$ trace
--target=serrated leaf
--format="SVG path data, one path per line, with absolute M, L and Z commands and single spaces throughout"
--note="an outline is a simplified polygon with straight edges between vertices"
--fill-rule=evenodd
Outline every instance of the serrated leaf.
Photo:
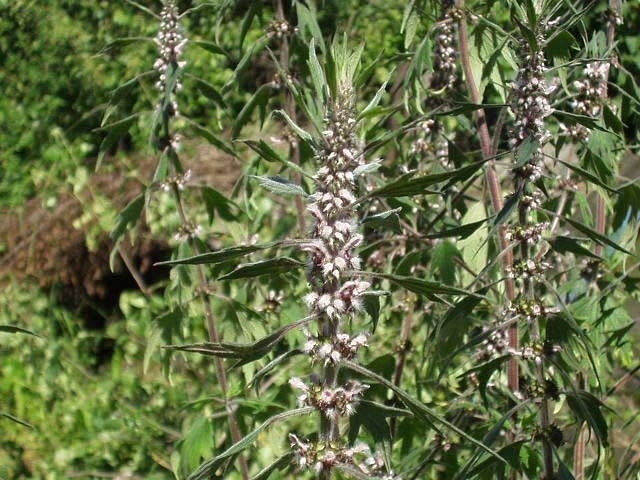
M 269 42 L 269 38 L 262 38 L 262 39 L 253 44 L 245 53 L 236 66 L 232 76 L 225 84 L 222 89 L 224 91 L 236 84 L 239 75 L 249 66 L 253 56 L 265 49 Z
M 288 257 L 280 257 L 241 265 L 228 274 L 218 278 L 218 280 L 229 280 L 243 278 L 251 278 L 264 275 L 272 275 L 289 272 L 306 264 Z
M 307 194 L 301 186 L 293 182 L 278 176 L 265 177 L 249 175 L 249 177 L 257 180 L 263 188 L 280 195 L 308 196 Z
M 434 272 L 438 272 L 440 277 L 445 284 L 452 285 L 455 283 L 455 258 L 462 258 L 461 254 L 455 245 L 449 241 L 445 241 L 439 242 L 432 250 L 432 256 L 431 267 Z
M 295 4 L 298 20 L 298 26 L 304 38 L 306 39 L 305 35 L 307 32 L 311 34 L 311 38 L 317 43 L 322 53 L 326 53 L 326 48 L 321 30 L 316 18 L 315 8 L 313 11 L 302 2 L 296 1 Z
M 257 372 L 256 372 L 251 380 L 248 384 L 249 386 L 253 385 L 256 390 L 256 395 L 258 392 L 259 383 L 264 376 L 290 357 L 305 354 L 304 350 L 298 349 L 292 349 L 294 350 L 289 350 L 273 359 L 263 367 Z
M 361 165 L 355 168 L 353 173 L 356 178 L 364 174 L 371 173 L 377 171 L 381 167 L 382 163 L 382 159 L 377 159 L 367 164 Z
M 618 193 L 618 191 L 607 184 L 599 177 L 595 175 L 573 163 L 564 161 L 560 159 L 555 159 L 560 163 L 581 176 L 585 179 L 602 188 L 612 193 Z
M 279 244 L 279 242 L 272 242 L 266 244 L 256 245 L 236 246 L 212 252 L 205 253 L 190 257 L 173 260 L 158 262 L 154 265 L 178 265 L 183 264 L 187 265 L 210 264 L 217 264 L 226 262 L 233 259 L 247 255 L 254 252 L 271 248 Z
M 145 197 L 144 191 L 131 201 L 118 215 L 116 225 L 110 234 L 110 238 L 117 241 L 121 237 L 123 236 L 125 232 L 136 224 L 141 216 L 143 210 Z
M 441 294 L 450 295 L 462 295 L 473 296 L 482 298 L 481 295 L 461 289 L 444 285 L 438 282 L 423 280 L 412 277 L 377 273 L 369 273 L 372 277 L 386 279 L 408 290 L 421 295 L 425 295 L 429 298 L 441 302 L 435 295 Z
M 214 133 L 208 129 L 190 120 L 189 123 L 196 132 L 197 134 L 201 136 L 214 146 L 228 154 L 233 157 L 237 157 L 237 155 L 233 148 L 223 140 L 221 139 Z
M 452 171 L 428 175 L 415 178 L 415 172 L 411 172 L 384 186 L 374 190 L 367 195 L 367 197 L 395 197 L 410 196 L 427 193 L 438 194 L 441 192 L 427 190 L 428 187 L 447 181 L 452 182 L 457 182 L 464 181 L 482 168 L 483 163 L 476 163 Z
M 320 102 L 324 102 L 325 96 L 325 90 L 326 80 L 315 51 L 315 39 L 312 38 L 309 47 L 309 58 L 307 62 L 311 75 L 317 99 Z
M 148 37 L 122 37 L 114 40 L 109 43 L 102 49 L 101 53 L 108 53 L 117 48 L 125 47 L 134 43 L 141 42 L 153 42 L 155 39 Z
M 375 114 L 377 113 L 376 109 L 384 93 L 386 93 L 386 88 L 388 83 L 388 79 L 383 82 L 383 83 L 376 93 L 374 97 L 366 107 L 358 114 L 357 119 L 359 120 L 365 118 L 371 114 Z M 388 75 L 391 76 L 392 72 Z
M 306 177 L 313 178 L 305 170 L 298 165 L 284 158 L 269 145 L 265 141 L 261 140 L 257 141 L 253 140 L 239 139 L 238 142 L 242 142 L 248 146 L 265 160 L 271 162 L 276 162 L 286 166 Z
M 281 413 L 270 418 L 253 431 L 245 436 L 242 440 L 236 443 L 219 455 L 201 464 L 198 469 L 189 476 L 187 480 L 209 480 L 216 471 L 225 464 L 227 459 L 234 457 L 252 444 L 257 437 L 266 429 L 275 423 L 294 417 L 310 414 L 317 410 L 313 407 L 304 407 Z

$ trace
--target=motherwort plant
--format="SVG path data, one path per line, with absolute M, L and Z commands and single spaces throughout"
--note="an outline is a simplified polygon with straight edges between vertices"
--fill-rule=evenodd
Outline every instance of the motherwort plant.
M 545 278 L 545 272 L 550 266 L 535 253 L 542 248 L 542 236 L 549 227 L 549 223 L 541 219 L 540 205 L 543 194 L 538 185 L 546 175 L 544 146 L 549 140 L 551 135 L 546 125 L 546 119 L 552 112 L 548 99 L 550 91 L 546 79 L 547 70 L 542 49 L 545 41 L 544 31 L 548 25 L 541 22 L 534 42 L 530 40 L 514 85 L 512 110 L 515 120 L 511 133 L 510 144 L 515 153 L 515 191 L 513 199 L 517 199 L 517 221 L 511 225 L 507 233 L 507 240 L 516 243 L 515 260 L 509 272 L 519 288 L 517 296 L 507 309 L 507 321 L 521 323 L 528 342 L 519 349 L 512 349 L 509 353 L 531 363 L 531 368 L 523 368 L 525 372 L 532 371 L 533 379 L 528 381 L 527 393 L 539 407 L 539 428 L 533 437 L 542 442 L 543 450 L 545 480 L 554 479 L 553 446 L 562 443 L 562 435 L 551 419 L 551 400 L 558 397 L 558 388 L 548 370 L 550 366 L 548 359 L 558 348 L 545 342 L 544 327 L 555 311 L 544 302 L 538 286 Z
M 160 54 L 153 67 L 160 73 L 156 86 L 161 93 L 154 116 L 153 141 L 160 155 L 160 163 L 156 176 L 162 190 L 173 192 L 180 221 L 180 225 L 175 236 L 177 240 L 187 241 L 195 254 L 202 253 L 201 243 L 197 238 L 203 229 L 189 217 L 182 193 L 190 177 L 190 171 L 183 168 L 179 155 L 180 145 L 182 135 L 174 129 L 172 122 L 179 114 L 178 103 L 176 95 L 182 89 L 181 76 L 186 63 L 181 57 L 187 42 L 180 24 L 181 19 L 175 2 L 171 0 L 165 3 L 160 15 L 160 30 L 155 40 Z M 198 291 L 204 312 L 209 341 L 216 344 L 221 340 L 219 335 L 205 270 L 203 265 L 196 265 Z M 228 420 L 231 437 L 235 443 L 242 438 L 236 414 L 236 408 L 230 400 L 227 373 L 222 359 L 216 356 L 214 360 L 217 376 L 217 382 L 220 387 Z M 243 479 L 248 479 L 248 466 L 242 455 L 239 460 L 241 474 Z
M 313 406 L 320 414 L 320 432 L 317 442 L 306 442 L 291 434 L 290 439 L 300 467 L 313 469 L 323 478 L 331 478 L 332 469 L 337 468 L 369 477 L 382 469 L 383 463 L 370 455 L 367 445 L 349 447 L 344 439 L 348 416 L 354 415 L 363 392 L 369 387 L 356 380 L 345 380 L 339 375 L 341 362 L 356 359 L 359 350 L 367 345 L 367 332 L 350 333 L 350 325 L 358 329 L 357 317 L 362 310 L 363 298 L 370 288 L 370 283 L 361 279 L 361 261 L 356 251 L 364 239 L 359 231 L 357 212 L 357 180 L 366 169 L 362 143 L 358 138 L 354 76 L 359 60 L 359 53 L 350 53 L 344 45 L 334 44 L 332 51 L 336 69 L 335 91 L 328 94 L 324 127 L 319 140 L 316 157 L 321 166 L 313 177 L 316 183 L 316 190 L 309 198 L 307 209 L 314 221 L 310 240 L 302 242 L 302 249 L 309 253 L 310 259 L 308 278 L 311 289 L 304 300 L 310 310 L 317 318 L 317 332 L 306 331 L 307 341 L 304 348 L 313 363 L 321 368 L 321 372 L 307 383 L 297 376 L 290 380 L 290 384 L 302 392 L 298 399 L 301 406 Z

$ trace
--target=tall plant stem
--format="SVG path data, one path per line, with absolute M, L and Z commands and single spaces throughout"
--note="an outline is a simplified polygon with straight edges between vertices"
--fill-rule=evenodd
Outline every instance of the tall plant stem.
M 496 214 L 503 209 L 502 193 L 494 161 L 490 159 L 495 155 L 489 132 L 486 115 L 484 109 L 480 108 L 476 111 L 476 120 L 479 132 L 482 155 L 486 161 L 485 177 L 489 190 L 492 206 Z M 464 11 L 464 0 L 456 0 L 456 6 L 459 12 L 458 31 L 459 37 L 460 57 L 471 101 L 478 105 L 482 103 L 479 91 L 474 78 L 470 60 L 468 28 Z M 509 302 L 515 301 L 516 296 L 515 283 L 507 274 L 513 263 L 513 254 L 508 248 L 508 243 L 506 239 L 506 227 L 502 224 L 499 229 L 499 245 L 501 250 L 506 252 L 503 258 L 502 266 L 505 277 L 505 283 L 506 295 Z M 519 391 L 519 376 L 517 360 L 511 357 L 508 364 L 508 384 L 511 391 L 515 393 Z M 514 323 L 509 328 L 509 345 L 511 349 L 517 350 L 519 341 L 518 325 Z
M 283 34 L 280 44 L 279 53 L 280 57 L 279 60 L 281 65 L 285 72 L 289 71 L 290 54 L 289 51 L 289 42 L 287 36 Z M 294 200 L 296 208 L 298 223 L 301 235 L 306 233 L 305 209 L 302 198 L 296 195 Z M 287 90 L 286 95 L 286 103 L 287 113 L 294 123 L 297 123 L 297 116 L 294 98 L 291 92 Z M 291 141 L 291 156 L 293 163 L 300 166 L 300 152 L 298 139 Z M 275 0 L 275 13 L 277 21 L 285 21 L 284 10 L 282 0 Z M 301 184 L 302 178 L 300 173 L 296 171 L 293 174 L 294 180 L 297 184 Z
M 239 443 L 242 439 L 242 435 L 237 418 L 235 407 L 228 397 L 228 379 L 222 359 L 218 357 L 213 357 L 219 384 L 222 392 L 224 404 L 227 415 L 231 438 L 234 443 Z M 208 285 L 206 277 L 206 273 L 203 265 L 197 265 L 196 268 L 199 291 L 199 296 L 202 303 L 205 315 L 209 341 L 213 343 L 219 343 L 220 339 L 216 323 L 210 296 L 208 294 Z M 174 185 L 173 189 L 179 215 L 182 225 L 186 227 L 190 224 L 178 188 Z M 249 468 L 245 457 L 241 454 L 238 458 L 241 474 L 243 480 L 249 480 Z M 191 237 L 191 244 L 194 251 L 198 254 L 203 253 L 195 238 Z
M 581 428 L 576 444 L 574 455 L 574 469 L 576 480 L 584 480 L 585 476 L 584 466 L 585 448 L 589 438 L 588 434 L 588 428 L 586 425 Z M 609 5 L 609 14 L 610 16 L 607 27 L 607 44 L 609 48 L 613 47 L 615 41 L 616 25 L 616 21 L 620 14 L 620 9 L 619 0 L 610 0 Z M 604 236 L 606 228 L 606 206 L 604 196 L 598 195 L 596 203 L 595 231 Z M 609 68 L 607 68 L 607 72 L 602 92 L 602 103 L 605 104 L 608 96 L 608 84 Z M 602 256 L 603 248 L 602 244 L 596 243 L 594 246 L 594 253 L 598 256 Z M 583 377 L 581 379 L 582 387 L 586 388 L 588 384 Z

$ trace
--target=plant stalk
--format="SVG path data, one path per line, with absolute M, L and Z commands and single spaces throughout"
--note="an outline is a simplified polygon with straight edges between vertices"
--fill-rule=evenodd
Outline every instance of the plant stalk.
M 503 206 L 502 193 L 494 162 L 492 158 L 495 154 L 488 128 L 486 115 L 483 108 L 479 108 L 476 112 L 476 120 L 478 127 L 483 158 L 486 162 L 485 176 L 489 191 L 493 209 L 496 214 L 502 210 Z M 474 80 L 470 57 L 468 28 L 464 11 L 464 0 L 456 0 L 456 4 L 459 14 L 458 27 L 460 54 L 461 62 L 472 103 L 479 105 L 482 101 L 478 88 Z M 499 228 L 499 245 L 501 250 L 506 252 L 503 258 L 502 265 L 504 275 L 507 300 L 512 303 L 516 297 L 515 283 L 507 274 L 513 264 L 513 253 L 508 248 L 509 244 L 506 238 L 506 227 L 502 224 Z M 508 363 L 508 387 L 514 393 L 519 391 L 519 370 L 516 358 L 511 358 Z M 509 326 L 509 347 L 513 350 L 519 349 L 519 335 L 517 323 Z

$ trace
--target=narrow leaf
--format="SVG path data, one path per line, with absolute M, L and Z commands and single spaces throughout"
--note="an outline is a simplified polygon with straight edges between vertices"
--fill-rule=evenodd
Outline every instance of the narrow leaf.
M 155 263 L 155 265 L 172 265 L 187 264 L 191 265 L 206 264 L 218 264 L 240 257 L 245 256 L 251 253 L 271 248 L 279 244 L 277 242 L 266 243 L 268 244 L 255 245 L 237 246 L 197 255 L 191 257 Z
M 145 195 L 143 192 L 131 201 L 118 216 L 117 223 L 115 227 L 110 234 L 110 238 L 117 241 L 125 232 L 136 224 L 141 216 L 144 205 Z
M 436 294 L 461 295 L 468 295 L 483 298 L 481 295 L 461 289 L 441 284 L 441 283 L 429 281 L 406 276 L 401 276 L 389 274 L 369 273 L 371 275 L 377 278 L 383 278 L 391 281 L 392 282 L 417 294 L 426 295 L 431 298 Z
M 274 424 L 293 417 L 297 417 L 310 414 L 316 411 L 314 407 L 303 407 L 278 414 L 265 421 L 261 425 L 238 442 L 219 455 L 202 463 L 198 469 L 189 476 L 187 480 L 209 480 L 214 473 L 222 466 L 224 465 L 227 459 L 232 457 L 241 452 L 252 444 L 259 435 L 266 429 Z
M 434 233 L 426 235 L 426 238 L 432 239 L 445 238 L 458 237 L 464 239 L 468 237 L 478 230 L 482 225 L 486 223 L 488 219 L 484 219 L 479 221 L 463 225 L 439 232 Z
M 257 180 L 261 186 L 274 193 L 282 195 L 287 195 L 302 196 L 306 198 L 307 194 L 301 186 L 295 183 L 278 176 L 265 177 L 249 175 L 249 177 Z
M 313 136 L 304 130 L 294 122 L 284 110 L 276 110 L 275 114 L 276 113 L 282 116 L 293 131 L 304 141 L 312 145 L 313 143 Z
M 568 217 L 563 217 L 563 220 L 567 222 L 577 230 L 586 235 L 591 239 L 596 242 L 602 245 L 606 245 L 611 247 L 628 255 L 633 255 L 632 253 L 617 244 L 607 237 L 584 225 L 583 224 Z
M 242 265 L 239 266 L 231 272 L 223 276 L 218 278 L 218 280 L 229 280 L 243 278 L 251 278 L 264 275 L 271 275 L 288 272 L 305 265 L 306 264 L 288 257 L 280 257 Z
M 13 333 L 22 333 L 38 337 L 40 337 L 41 336 L 32 331 L 21 327 L 10 325 L 0 325 L 0 332 Z
M 464 181 L 469 178 L 480 169 L 482 168 L 483 163 L 476 163 L 452 171 L 440 173 L 414 178 L 415 173 L 411 172 L 388 184 L 369 193 L 367 197 L 398 197 L 429 193 L 438 194 L 439 192 L 426 190 L 429 187 L 445 181 L 456 182 Z
M 35 428 L 32 425 L 21 419 L 15 416 L 5 412 L 0 411 L 0 417 L 4 417 L 9 419 L 16 423 L 17 423 L 31 429 Z

